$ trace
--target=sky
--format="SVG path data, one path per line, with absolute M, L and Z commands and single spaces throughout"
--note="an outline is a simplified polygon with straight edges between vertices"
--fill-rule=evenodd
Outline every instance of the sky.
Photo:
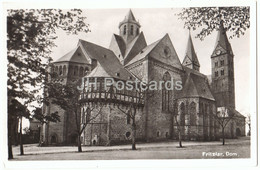
M 91 33 L 81 33 L 77 35 L 68 35 L 62 31 L 58 31 L 58 38 L 56 42 L 57 47 L 53 49 L 52 57 L 54 61 L 61 57 L 68 52 L 76 47 L 79 38 L 102 46 L 108 48 L 113 34 L 119 34 L 119 30 L 118 28 L 119 22 L 123 20 L 129 9 L 125 8 L 119 9 L 87 9 L 83 10 L 83 15 L 87 17 L 86 21 L 90 26 Z M 168 33 L 181 62 L 183 61 L 188 39 L 189 31 L 184 28 L 184 22 L 174 15 L 182 10 L 179 8 L 172 8 L 174 9 L 166 8 L 154 9 L 132 8 L 132 12 L 141 25 L 141 31 L 143 31 L 148 45 L 162 38 L 167 33 Z M 248 29 L 243 37 L 237 38 L 229 39 L 233 50 L 234 55 L 235 81 L 236 107 L 238 111 L 245 115 L 250 113 L 250 95 L 249 97 L 250 89 L 250 33 Z M 199 32 L 197 31 L 191 31 L 194 46 L 201 66 L 200 71 L 204 74 L 208 75 L 211 74 L 211 59 L 210 57 L 213 51 L 216 40 L 217 32 L 214 32 L 202 41 L 194 36 Z

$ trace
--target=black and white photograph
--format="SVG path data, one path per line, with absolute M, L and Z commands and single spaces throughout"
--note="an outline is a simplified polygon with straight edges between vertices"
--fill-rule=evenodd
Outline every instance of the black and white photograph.
M 130 5 L 132 1 L 126 1 L 124 5 L 116 5 L 119 0 L 107 5 L 98 2 L 68 1 L 60 1 L 35 4 L 27 2 L 2 2 L 2 58 L 4 66 L 1 70 L 1 78 L 8 83 L 3 83 L 2 127 L 1 134 L 4 140 L 1 144 L 2 162 L 5 168 L 20 168 L 13 165 L 21 162 L 26 168 L 32 162 L 50 169 L 52 163 L 57 162 L 55 168 L 81 168 L 91 160 L 91 165 L 106 160 L 112 163 L 116 160 L 120 162 L 116 167 L 127 167 L 122 161 L 147 161 L 158 162 L 167 160 L 169 167 L 177 166 L 180 161 L 191 161 L 191 165 L 197 161 L 224 161 L 222 165 L 237 166 L 241 164 L 257 166 L 257 98 L 256 17 L 256 1 L 233 3 L 206 3 L 190 1 L 184 5 L 179 1 L 170 1 L 164 2 L 146 1 Z M 67 161 L 80 161 L 81 167 L 73 166 Z M 146 162 L 148 168 L 153 165 Z

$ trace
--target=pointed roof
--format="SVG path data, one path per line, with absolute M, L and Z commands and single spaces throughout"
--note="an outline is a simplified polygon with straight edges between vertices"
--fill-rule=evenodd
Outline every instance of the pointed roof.
M 136 20 L 133 14 L 131 8 L 126 16 L 126 20 L 129 21 L 136 21 Z
M 168 34 L 165 34 L 165 36 L 157 41 L 147 46 L 140 51 L 130 62 L 126 64 L 126 66 L 130 66 L 130 65 L 146 58 L 150 58 L 159 62 L 165 63 L 165 64 L 173 67 L 180 70 L 183 70 L 181 63 L 175 50 Z M 169 51 L 167 52 L 171 55 L 167 56 L 165 54 L 165 49 Z M 162 55 L 158 55 L 158 53 L 162 54 Z
M 108 74 L 110 78 L 111 77 L 124 80 L 128 80 L 130 77 L 133 78 L 134 78 L 122 65 L 115 55 L 114 52 L 108 49 L 92 43 L 83 40 L 79 40 L 79 44 L 90 58 L 96 60 L 100 65 L 89 74 L 93 76 L 95 75 L 94 72 L 97 72 L 99 76 L 103 74 L 100 73 L 104 73 L 104 76 L 102 77 L 106 77 Z
M 79 46 L 77 47 L 66 54 L 57 60 L 56 59 L 55 63 L 60 62 L 75 62 L 80 63 L 89 64 L 89 62 L 83 53 L 82 49 Z
M 187 60 L 191 62 L 191 64 L 193 64 L 199 66 L 200 66 L 199 61 L 195 52 L 194 46 L 192 40 L 190 32 L 189 31 L 189 36 L 187 46 L 186 53 L 185 57 L 183 61 L 183 65 L 186 65 L 185 61 L 187 61 Z
M 211 100 L 215 100 L 211 92 L 207 79 L 208 78 L 204 75 L 195 70 L 189 68 L 185 66 L 184 67 L 187 77 L 185 83 L 181 92 L 179 95 L 180 98 L 187 97 L 199 97 Z
M 122 22 L 119 23 L 119 28 L 122 24 L 127 23 L 134 23 L 138 25 L 139 26 L 140 26 L 139 22 L 137 22 L 135 18 L 131 9 L 129 11 Z
M 126 49 L 126 46 L 124 40 L 121 36 L 114 34 L 115 40 L 118 46 L 122 56 L 124 57 Z
M 129 44 L 127 44 L 125 52 L 125 57 L 124 55 L 125 60 L 124 61 L 124 65 L 126 64 L 144 48 L 148 45 L 147 44 L 143 33 L 142 31 L 138 36 L 133 39 Z
M 112 76 L 108 74 L 110 73 L 107 73 L 105 69 L 101 66 L 99 62 L 97 62 L 97 66 L 92 70 L 90 74 L 85 77 L 110 77 Z
M 114 34 L 113 33 L 112 39 L 110 43 L 109 49 L 113 51 L 114 52 L 116 56 L 122 56 L 122 58 L 120 58 L 120 61 L 122 61 L 122 64 L 125 65 L 144 48 L 148 45 L 147 44 L 143 33 L 142 31 L 140 34 L 133 39 L 130 43 L 126 44 L 121 36 Z
M 131 64 L 143 59 L 152 51 L 163 38 L 161 39 L 160 39 L 153 43 L 147 46 L 138 53 L 140 54 L 138 54 L 128 63 L 125 65 L 131 65 Z
M 226 33 L 226 29 L 224 28 L 223 21 L 221 21 L 218 31 L 218 33 L 215 46 L 214 50 L 215 49 L 216 49 L 218 45 L 222 47 L 224 50 L 229 51 L 231 50 L 232 52 L 232 49 L 227 37 Z

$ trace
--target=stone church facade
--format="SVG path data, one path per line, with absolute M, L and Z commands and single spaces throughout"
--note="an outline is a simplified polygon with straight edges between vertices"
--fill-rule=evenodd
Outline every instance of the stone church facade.
M 147 45 L 140 23 L 136 20 L 131 9 L 119 25 L 119 35 L 113 34 L 109 48 L 105 48 L 87 41 L 79 40 L 78 45 L 71 51 L 53 63 L 53 67 L 51 71 L 56 72 L 59 76 L 54 80 L 64 84 L 69 83 L 73 83 L 83 77 L 94 81 L 95 77 L 100 85 L 98 91 L 83 91 L 81 97 L 82 101 L 81 123 L 84 123 L 86 116 L 84 110 L 91 107 L 96 108 L 93 113 L 98 112 L 98 103 L 102 103 L 105 99 L 109 99 L 110 102 L 103 105 L 97 117 L 88 123 L 81 136 L 81 143 L 85 145 L 106 145 L 130 142 L 132 130 L 131 121 L 126 113 L 125 115 L 118 107 L 127 109 L 126 103 L 132 99 L 132 101 L 142 98 L 142 101 L 136 111 L 135 121 L 136 123 L 136 135 L 137 141 L 151 141 L 171 139 L 178 139 L 179 129 L 184 140 L 198 140 L 203 141 L 218 140 L 220 136 L 220 127 L 215 119 L 217 113 L 220 108 L 228 108 L 236 115 L 228 124 L 225 132 L 227 137 L 232 138 L 245 135 L 245 117 L 235 110 L 234 70 L 233 53 L 224 28 L 220 23 L 217 40 L 211 57 L 212 72 L 210 77 L 200 73 L 200 65 L 190 34 L 188 40 L 186 52 L 183 62 L 180 61 L 168 34 L 152 44 Z M 45 144 L 74 144 L 77 140 L 77 135 L 75 119 L 73 115 L 52 104 L 48 106 L 43 106 L 43 113 L 48 114 L 58 110 L 62 122 L 45 124 L 42 129 L 42 139 Z M 137 94 L 133 91 L 121 90 L 113 90 L 113 96 L 111 91 L 105 91 L 101 86 L 105 78 L 112 78 L 115 82 L 119 81 L 136 80 L 147 82 L 154 81 L 158 82 L 172 80 L 182 82 L 182 90 L 168 90 L 164 88 L 152 92 L 143 97 Z

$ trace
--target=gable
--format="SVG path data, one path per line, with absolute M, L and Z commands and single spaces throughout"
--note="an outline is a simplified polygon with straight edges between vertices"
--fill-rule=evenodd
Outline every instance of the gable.
M 192 62 L 190 58 L 186 55 L 184 59 L 182 64 L 184 65 L 188 65 L 192 64 Z
M 84 53 L 81 47 L 79 46 L 77 47 L 66 54 L 62 57 L 55 61 L 56 62 L 74 62 L 78 63 L 89 64 L 90 62 L 88 58 Z
M 150 53 L 160 41 L 160 40 L 157 41 L 147 46 L 138 53 L 131 61 L 126 64 L 126 66 L 129 66 L 134 63 L 143 59 L 149 54 L 150 54 Z
M 219 44 L 215 47 L 215 48 L 212 55 L 213 57 L 217 56 L 221 54 L 227 53 L 227 50 Z M 219 51 L 220 51 L 220 52 L 219 53 Z
M 151 57 L 159 61 L 168 65 L 170 65 L 181 70 L 183 69 L 181 63 L 177 54 L 175 50 L 168 34 L 166 34 L 159 42 L 151 52 L 150 51 L 149 57 Z

